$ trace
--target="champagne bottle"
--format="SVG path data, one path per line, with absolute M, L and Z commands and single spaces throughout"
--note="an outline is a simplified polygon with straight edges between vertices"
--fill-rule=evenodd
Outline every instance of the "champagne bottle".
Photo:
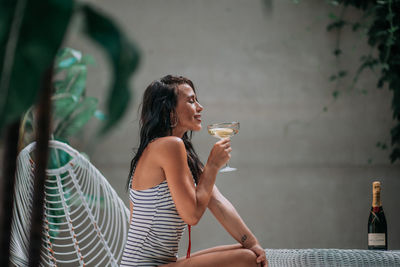
M 373 250 L 387 250 L 387 227 L 385 215 L 383 210 L 380 196 L 381 194 L 381 183 L 376 180 L 373 184 L 373 198 L 372 205 L 368 221 L 368 249 Z

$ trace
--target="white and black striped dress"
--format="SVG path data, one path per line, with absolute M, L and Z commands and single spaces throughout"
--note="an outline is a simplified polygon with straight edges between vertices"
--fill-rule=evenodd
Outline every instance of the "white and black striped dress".
M 186 225 L 177 212 L 176 207 L 172 199 L 166 180 L 152 188 L 141 190 L 136 190 L 130 189 L 130 200 L 133 204 L 133 212 L 127 239 L 124 250 L 120 266 L 155 266 L 177 261 L 178 244 Z

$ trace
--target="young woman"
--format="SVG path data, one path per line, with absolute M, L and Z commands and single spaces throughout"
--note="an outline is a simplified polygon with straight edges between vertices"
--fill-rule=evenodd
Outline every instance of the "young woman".
M 242 220 L 233 206 L 219 191 L 215 185 L 218 170 L 229 160 L 231 149 L 229 139 L 223 139 L 215 143 L 204 166 L 200 161 L 191 143 L 191 132 L 201 130 L 201 114 L 203 107 L 198 103 L 193 82 L 186 78 L 168 75 L 151 83 L 144 92 L 140 123 L 140 144 L 138 150 L 131 163 L 128 185 L 130 196 L 130 208 L 131 212 L 129 233 L 120 266 L 231 266 L 267 266 L 265 252 L 256 238 Z M 238 244 L 215 247 L 194 253 L 191 257 L 177 259 L 178 244 L 184 228 L 198 223 L 207 207 L 231 236 L 239 242 Z

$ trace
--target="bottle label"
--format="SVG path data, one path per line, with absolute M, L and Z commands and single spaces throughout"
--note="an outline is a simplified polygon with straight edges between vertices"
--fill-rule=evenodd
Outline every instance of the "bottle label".
M 385 233 L 369 233 L 368 236 L 368 245 L 371 246 L 385 246 L 386 241 L 385 238 Z

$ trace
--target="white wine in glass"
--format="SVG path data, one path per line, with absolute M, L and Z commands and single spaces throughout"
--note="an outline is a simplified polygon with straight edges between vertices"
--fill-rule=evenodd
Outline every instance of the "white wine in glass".
M 225 138 L 229 138 L 238 133 L 240 126 L 239 122 L 231 122 L 227 123 L 219 123 L 208 125 L 207 127 L 209 134 L 217 138 L 221 139 Z M 229 167 L 227 163 L 224 168 L 219 171 L 222 172 L 228 172 L 238 170 L 235 168 Z

